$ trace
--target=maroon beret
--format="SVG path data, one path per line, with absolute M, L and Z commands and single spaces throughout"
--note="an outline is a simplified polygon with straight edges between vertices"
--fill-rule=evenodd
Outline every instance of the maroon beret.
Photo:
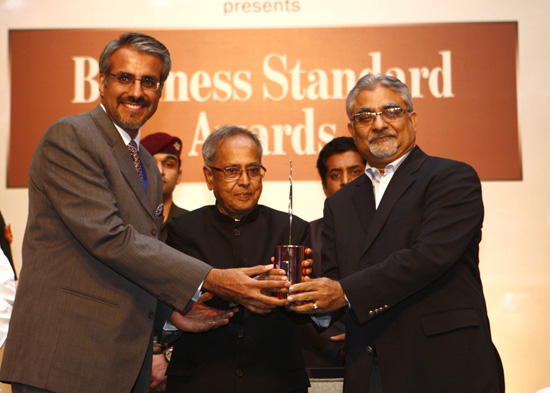
M 147 136 L 140 141 L 140 144 L 147 149 L 148 152 L 152 155 L 159 153 L 167 153 L 174 154 L 180 157 L 182 146 L 182 142 L 178 137 L 172 136 L 166 133 L 159 132 Z

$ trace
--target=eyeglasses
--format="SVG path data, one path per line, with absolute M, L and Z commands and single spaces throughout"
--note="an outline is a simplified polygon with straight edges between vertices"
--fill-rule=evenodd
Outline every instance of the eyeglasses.
M 146 90 L 157 91 L 162 84 L 159 80 L 153 77 L 144 77 L 138 80 L 134 75 L 127 73 L 120 72 L 116 74 L 109 73 L 109 75 L 115 78 L 119 84 L 125 86 L 129 86 L 133 85 L 135 81 L 140 81 L 142 88 Z
M 216 168 L 218 167 L 208 166 L 208 167 L 216 171 L 223 173 L 224 179 L 228 181 L 234 181 L 238 180 L 241 176 L 243 172 L 246 172 L 250 180 L 258 180 L 264 177 L 266 170 L 263 166 L 252 166 L 245 169 L 242 169 L 238 167 L 227 167 L 224 169 Z
M 411 112 L 411 110 L 398 107 L 391 107 L 387 108 L 380 112 L 370 112 L 366 111 L 360 112 L 354 115 L 352 119 L 353 121 L 362 126 L 371 126 L 375 120 L 376 116 L 380 115 L 385 122 L 391 123 L 401 119 L 405 112 Z

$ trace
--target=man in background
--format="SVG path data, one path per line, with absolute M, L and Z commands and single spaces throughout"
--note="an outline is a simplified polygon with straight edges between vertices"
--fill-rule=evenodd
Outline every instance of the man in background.
M 355 179 L 364 173 L 366 161 L 360 156 L 352 137 L 336 137 L 325 145 L 319 154 L 317 162 L 317 167 L 322 183 L 323 190 L 327 198 L 328 198 Z M 321 246 L 322 218 L 310 222 L 312 233 L 312 244 L 314 252 L 314 258 L 313 274 L 317 277 L 321 277 L 322 267 L 322 263 L 314 263 L 321 260 Z
M 152 155 L 155 161 L 162 179 L 164 214 L 164 219 L 159 239 L 165 242 L 167 237 L 166 229 L 167 223 L 180 216 L 188 211 L 177 206 L 173 201 L 173 193 L 176 186 L 180 181 L 180 177 L 182 172 L 181 159 L 182 142 L 180 138 L 161 132 L 157 132 L 147 136 L 141 141 L 141 145 Z M 162 330 L 165 322 L 168 318 L 170 314 L 170 309 L 160 302 L 157 304 L 157 315 L 154 328 L 155 334 L 153 346 L 153 361 L 151 377 L 151 393 L 164 392 L 167 378 L 165 374 L 171 352 L 172 345 L 162 341 Z
M 159 239 L 165 242 L 166 238 L 166 227 L 167 223 L 188 211 L 177 206 L 173 201 L 173 193 L 177 184 L 179 184 L 182 171 L 181 158 L 182 143 L 180 138 L 162 132 L 158 132 L 147 136 L 140 143 L 154 158 L 160 173 L 162 181 L 163 193 L 164 215 L 163 227 Z

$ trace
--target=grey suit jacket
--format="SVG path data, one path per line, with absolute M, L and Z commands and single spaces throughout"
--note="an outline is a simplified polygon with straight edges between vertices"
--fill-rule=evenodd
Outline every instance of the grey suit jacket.
M 151 336 L 157 298 L 177 309 L 184 309 L 210 269 L 208 265 L 175 250 L 157 240 L 163 218 L 157 210 L 162 201 L 162 185 L 154 160 L 144 148 L 139 151 L 149 178 L 147 192 L 143 190 L 127 148 L 113 124 L 100 106 L 90 112 L 68 117 L 55 122 L 45 133 L 37 148 L 31 164 L 29 187 L 29 215 L 23 246 L 23 264 L 0 376 L 0 380 L 21 383 L 61 393 L 130 392 L 140 371 L 147 368 L 147 353 Z

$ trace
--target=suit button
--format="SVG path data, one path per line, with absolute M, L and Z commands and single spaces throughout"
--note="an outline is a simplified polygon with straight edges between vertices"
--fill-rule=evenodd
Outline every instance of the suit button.
M 152 236 L 156 236 L 157 234 L 157 230 L 156 228 L 152 228 L 151 231 Z
M 367 346 L 366 348 L 366 352 L 369 354 L 373 354 L 374 352 L 374 348 L 371 346 Z
M 244 337 L 244 332 L 241 328 L 240 330 L 238 330 L 237 334 L 238 338 L 240 338 Z
M 371 310 L 372 311 L 369 311 L 368 315 L 372 317 L 373 316 L 375 315 L 375 312 Z
M 239 229 L 235 229 L 234 231 L 234 235 L 238 237 L 241 235 L 241 231 Z
M 155 313 L 152 311 L 151 310 L 148 314 L 149 319 L 154 319 Z
M 236 375 L 240 377 L 241 377 L 245 374 L 244 373 L 241 369 L 237 369 L 236 371 Z

